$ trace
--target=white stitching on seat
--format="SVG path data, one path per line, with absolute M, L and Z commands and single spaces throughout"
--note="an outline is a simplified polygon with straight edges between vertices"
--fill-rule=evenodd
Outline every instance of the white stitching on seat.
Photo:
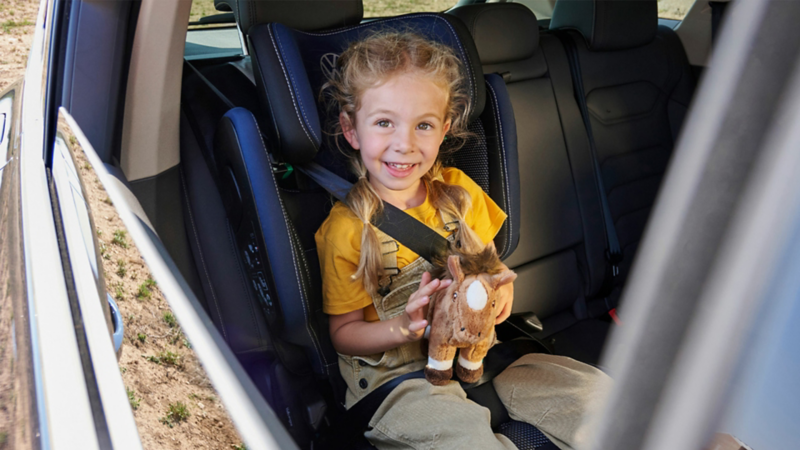
M 499 104 L 495 91 L 491 83 L 485 83 L 491 92 L 495 105 L 495 126 L 499 131 L 498 135 L 500 136 L 501 148 L 504 163 L 502 165 L 505 175 L 504 179 L 502 180 L 506 193 L 506 197 L 510 203 L 511 200 L 510 191 L 508 184 L 508 165 L 506 159 L 506 153 L 503 135 L 502 122 L 500 119 Z M 508 250 L 513 234 L 513 220 L 508 220 L 508 237 L 505 244 L 506 248 L 503 249 L 503 254 Z
M 305 109 L 302 104 L 300 95 L 296 94 L 297 102 L 299 106 L 300 112 L 303 116 L 306 126 L 308 130 L 312 135 L 315 139 L 319 140 L 313 129 L 310 124 Z M 294 78 L 293 74 L 288 65 L 287 64 L 286 69 L 288 73 L 291 80 L 292 90 L 296 93 L 298 90 Z M 282 52 L 281 55 L 285 53 L 285 51 L 282 45 L 279 35 L 275 33 L 275 39 Z
M 306 258 L 301 258 L 300 260 L 302 264 L 305 271 L 306 276 L 309 281 L 311 280 L 311 275 L 308 266 Z M 299 237 L 298 237 L 295 229 L 291 227 L 291 237 L 300 245 Z M 329 374 L 329 370 L 327 360 L 324 356 L 320 349 L 320 353 L 324 361 L 323 365 L 325 372 Z M 307 299 L 308 295 L 305 291 L 305 284 L 301 283 L 301 286 Z M 309 311 L 311 308 L 309 303 L 309 305 Z
M 293 265 L 295 272 L 296 278 L 301 287 L 301 303 L 305 318 L 305 326 L 317 351 L 317 355 L 320 361 L 321 365 L 327 369 L 327 362 L 319 344 L 316 334 L 309 324 L 310 317 L 307 308 L 307 299 L 304 293 L 302 280 L 299 274 L 297 266 L 297 257 L 295 253 L 294 246 L 290 245 Z M 274 176 L 270 173 L 269 175 L 275 187 L 278 200 L 280 205 L 287 231 L 290 230 L 289 221 L 281 198 L 279 194 L 279 190 Z M 249 115 L 253 121 L 257 133 L 261 141 L 265 155 L 269 158 L 268 153 L 256 121 L 251 112 Z M 249 178 L 249 170 L 248 175 Z
M 304 132 L 313 146 L 317 145 L 313 140 L 306 127 L 303 121 L 293 94 L 290 86 L 290 96 L 298 119 Z M 278 50 L 277 46 L 273 37 L 271 27 L 267 27 L 268 32 L 276 54 L 278 60 L 282 69 L 287 85 L 291 86 L 291 84 L 282 60 L 281 55 Z M 262 81 L 265 85 L 265 90 L 267 86 L 263 78 L 263 73 L 262 75 Z
M 191 208 L 191 204 L 188 197 L 188 190 L 185 183 L 185 176 L 183 172 L 183 168 L 181 168 L 181 181 L 183 188 L 184 197 L 187 204 L 187 210 L 194 235 L 204 274 L 208 283 L 217 312 L 218 315 L 222 333 L 226 341 L 228 340 L 221 311 L 215 294 L 213 285 L 210 279 L 204 258 L 202 248 L 199 241 L 199 237 L 196 229 Z

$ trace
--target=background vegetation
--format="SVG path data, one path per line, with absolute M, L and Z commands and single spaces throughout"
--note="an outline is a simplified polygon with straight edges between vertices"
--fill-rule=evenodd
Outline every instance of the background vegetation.
M 441 12 L 454 6 L 458 0 L 364 0 L 364 17 L 382 17 L 391 16 L 413 12 Z M 686 14 L 695 0 L 658 0 L 659 12 L 659 17 L 681 20 Z M 219 13 L 214 9 L 214 0 L 194 0 L 190 20 L 195 21 L 201 17 Z

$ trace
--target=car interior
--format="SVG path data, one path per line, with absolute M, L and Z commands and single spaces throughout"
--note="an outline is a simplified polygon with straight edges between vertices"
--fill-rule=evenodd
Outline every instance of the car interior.
M 344 386 L 322 308 L 320 273 L 313 236 L 336 200 L 310 173 L 314 166 L 353 182 L 325 126 L 331 119 L 318 94 L 339 53 L 359 37 L 379 29 L 410 29 L 454 48 L 464 64 L 470 91 L 470 140 L 446 162 L 467 172 L 510 216 L 494 241 L 505 263 L 518 274 L 512 318 L 497 328 L 500 342 L 488 355 L 483 379 L 465 387 L 471 399 L 491 409 L 494 430 L 507 435 L 520 448 L 556 448 L 533 426 L 511 420 L 492 390 L 490 379 L 521 354 L 533 351 L 548 352 L 600 366 L 603 343 L 624 318 L 624 287 L 704 65 L 710 38 L 693 45 L 675 30 L 682 22 L 659 20 L 657 0 L 573 0 L 483 3 L 461 1 L 449 11 L 365 19 L 362 0 L 302 1 L 214 0 L 218 14 L 192 22 L 187 36 L 188 6 L 151 3 L 106 8 L 132 8 L 127 16 L 157 18 L 128 27 L 129 67 L 125 100 L 116 105 L 126 117 L 105 139 L 120 139 L 119 151 L 101 151 L 114 145 L 97 145 L 108 168 L 142 208 L 137 213 L 157 233 L 210 318 L 300 448 L 372 448 L 362 435 L 370 416 L 395 384 L 382 386 L 348 412 L 343 409 Z M 701 7 L 696 5 L 685 19 L 688 36 L 709 35 L 714 29 L 698 18 Z

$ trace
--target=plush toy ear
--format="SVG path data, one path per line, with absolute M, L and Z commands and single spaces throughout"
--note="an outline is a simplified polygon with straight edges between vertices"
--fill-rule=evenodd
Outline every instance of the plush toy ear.
M 509 269 L 507 269 L 502 272 L 493 276 L 492 277 L 492 285 L 494 289 L 496 289 L 502 286 L 513 282 L 517 278 L 517 274 Z
M 464 279 L 464 275 L 461 269 L 460 260 L 459 256 L 455 255 L 450 255 L 448 258 L 448 268 L 453 279 L 457 283 L 461 283 Z

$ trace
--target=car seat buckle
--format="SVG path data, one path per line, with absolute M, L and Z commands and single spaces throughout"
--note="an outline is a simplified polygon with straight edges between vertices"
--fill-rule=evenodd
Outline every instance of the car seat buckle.
M 619 267 L 619 263 L 623 260 L 623 254 L 620 252 L 613 252 L 609 250 L 606 250 L 605 255 L 607 260 L 611 266 L 612 276 L 615 277 L 619 275 L 620 271 Z
M 285 179 L 290 176 L 294 169 L 292 165 L 288 163 L 272 163 L 272 169 L 273 173 L 277 175 L 282 173 L 281 180 Z

